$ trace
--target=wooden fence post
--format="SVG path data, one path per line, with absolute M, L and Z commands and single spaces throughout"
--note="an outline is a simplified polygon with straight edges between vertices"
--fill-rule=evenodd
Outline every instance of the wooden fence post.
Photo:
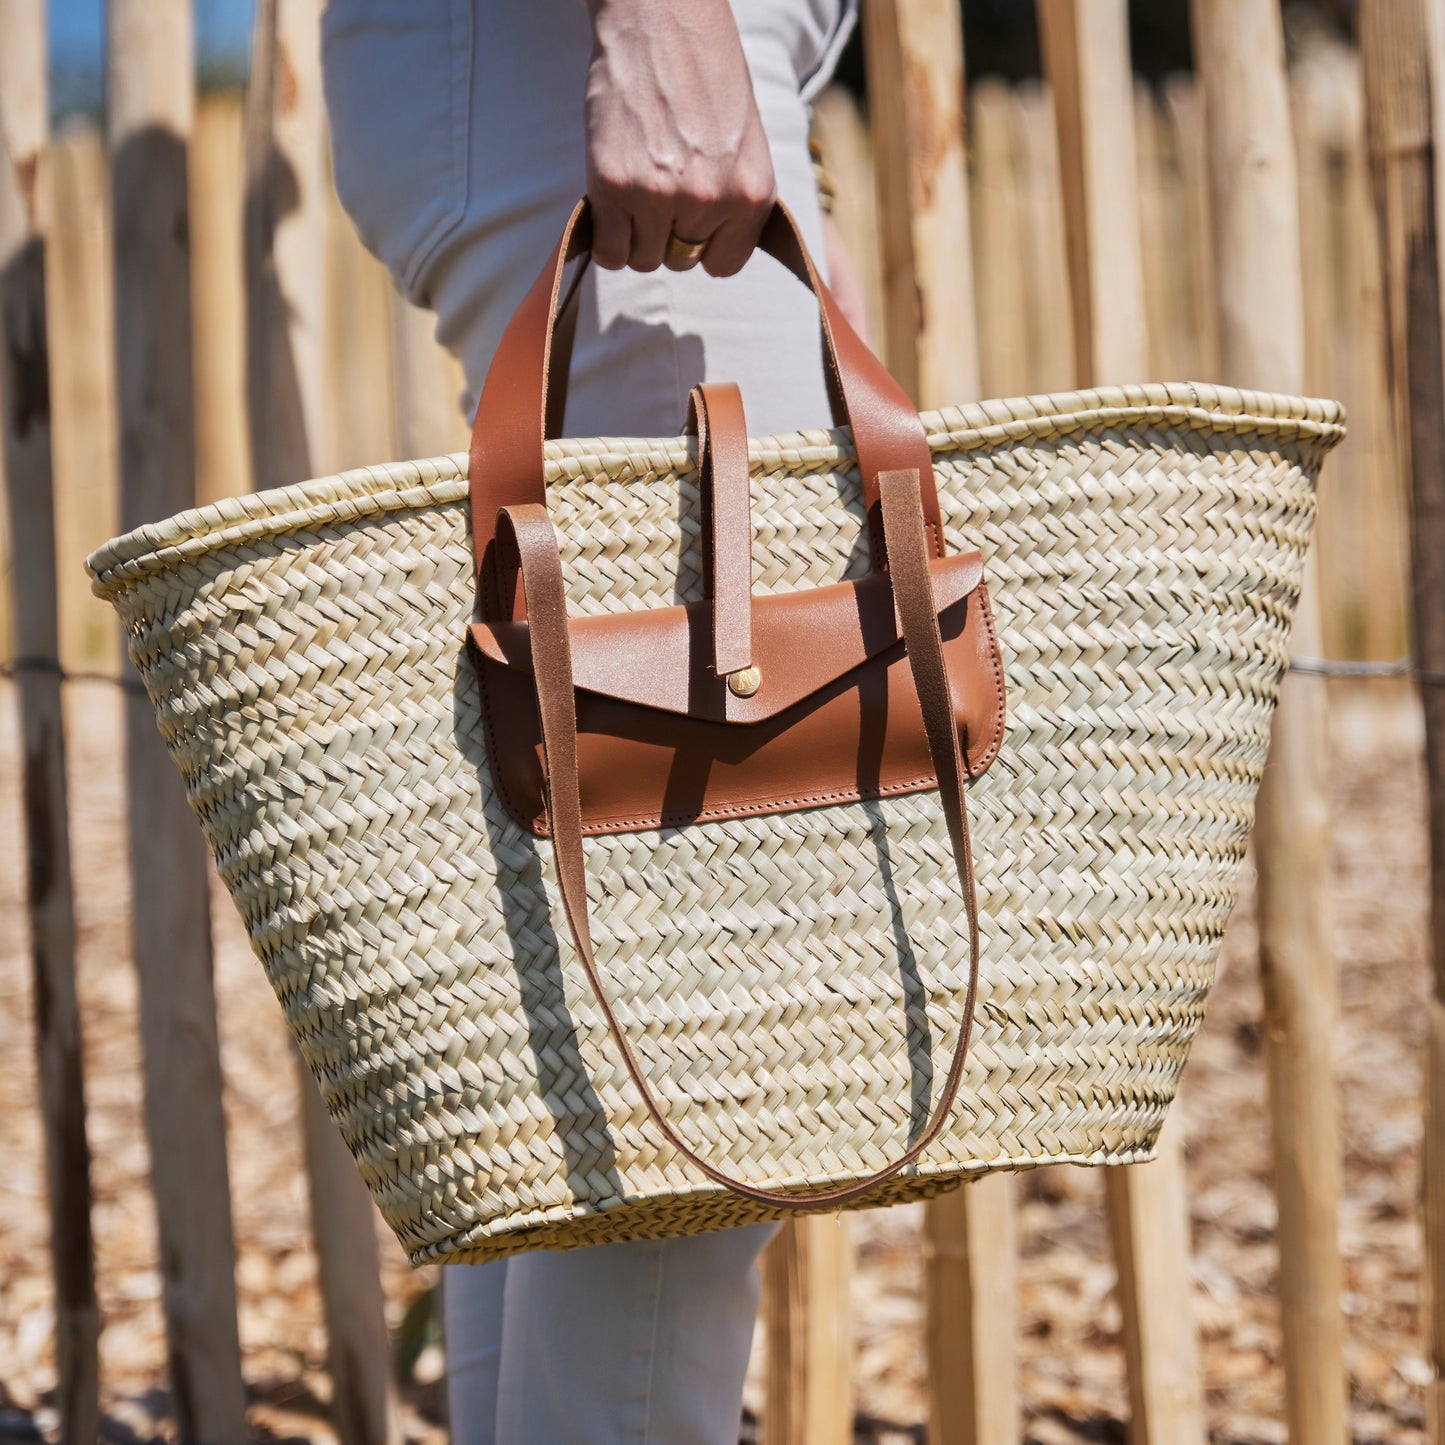
M 1010 1173 L 983 1177 L 925 1205 L 924 1257 L 929 1418 L 929 1439 L 940 1445 L 1012 1445 L 1019 1439 L 1017 1235 L 1016 1180 Z
M 45 269 L 48 103 L 44 0 L 12 0 L 0 9 L 0 453 L 13 551 L 13 613 L 23 752 L 22 772 L 28 909 L 55 1302 L 61 1438 L 65 1445 L 90 1445 L 98 1433 L 98 1329 L 90 1212 L 91 1196 L 79 1012 L 74 967 L 75 933 L 59 654 Z
M 460 404 L 464 381 L 459 362 L 434 339 L 435 314 L 413 305 L 398 292 L 393 298 L 392 328 L 395 351 L 395 416 L 393 425 L 400 456 L 410 459 L 449 454 L 466 448 L 469 434 Z
M 821 143 L 825 164 L 837 190 L 832 215 L 863 288 L 872 332 L 869 342 L 880 350 L 884 312 L 881 243 L 873 165 L 873 145 L 853 94 L 839 85 L 827 87 L 814 104 L 813 131 Z
M 962 30 L 954 0 L 870 0 L 864 8 L 866 55 L 883 255 L 884 317 L 880 330 L 884 358 L 903 388 L 924 406 L 975 398 L 979 393 L 975 338 L 976 326 L 971 268 L 958 249 L 969 247 L 969 211 L 964 139 Z
M 1139 171 L 1142 260 L 1147 323 L 1149 377 L 1178 381 L 1195 375 L 1188 361 L 1194 339 L 1191 332 L 1188 256 L 1184 200 L 1168 127 L 1150 86 L 1141 82 L 1135 87 L 1135 129 Z
M 886 360 L 918 405 L 930 407 L 979 397 L 980 388 L 968 180 L 964 142 L 965 116 L 963 38 L 958 7 L 949 0 L 871 0 L 864 10 L 867 66 L 883 249 Z M 1018 1430 L 1014 1229 L 1015 1183 L 1011 1175 L 999 1175 L 965 1186 L 924 1206 L 930 1437 L 941 1445 L 1014 1445 Z
M 1338 205 L 1343 156 L 1338 134 L 1338 108 L 1327 65 L 1318 54 L 1294 67 L 1288 79 L 1289 108 L 1297 182 L 1298 276 L 1303 305 L 1302 348 L 1297 391 L 1339 397 L 1346 404 L 1353 434 L 1356 415 L 1346 388 L 1337 383 L 1332 354 L 1334 316 L 1344 305 L 1338 261 L 1347 222 Z M 1363 576 L 1358 561 L 1362 530 L 1361 495 L 1352 447 L 1345 447 L 1345 456 L 1332 459 L 1311 543 L 1315 576 L 1328 576 L 1330 585 L 1319 598 L 1319 643 L 1316 655 L 1330 658 L 1359 657 L 1360 593 L 1375 590 L 1377 579 Z M 1305 651 L 1297 640 L 1293 650 Z
M 787 1221 L 761 1256 L 763 1309 L 767 1324 L 762 1431 L 763 1445 L 850 1445 L 854 1437 L 850 1287 L 851 1235 L 840 1215 L 803 1215 Z
M 977 349 L 980 396 L 1010 397 L 1039 389 L 1032 376 L 1027 294 L 1029 260 L 1020 215 L 1023 198 L 1022 173 L 1017 152 L 1016 100 L 1011 86 L 997 79 L 986 79 L 974 86 L 969 98 L 973 171 L 970 205 L 972 219 L 971 242 L 978 322 Z M 952 401 L 974 398 L 970 395 L 947 398 Z
M 1182 194 L 1182 257 L 1187 279 L 1183 301 L 1187 312 L 1186 333 L 1189 339 L 1189 376 L 1206 381 L 1219 381 L 1218 315 L 1213 300 L 1213 265 L 1207 171 L 1202 112 L 1201 87 L 1194 78 L 1174 77 L 1164 87 L 1163 97 Z
M 1366 147 L 1363 86 L 1357 54 L 1346 52 L 1333 65 L 1333 91 L 1340 114 L 1343 151 L 1339 211 L 1345 217 L 1337 292 L 1340 303 L 1336 314 L 1331 359 L 1341 368 L 1343 391 L 1350 419 L 1350 447 L 1360 506 L 1358 567 L 1363 626 L 1357 643 L 1364 658 L 1394 659 L 1409 648 L 1410 572 L 1407 485 L 1396 454 L 1387 361 L 1386 321 L 1381 252 L 1376 225 L 1357 223 L 1361 216 L 1374 217 Z
M 1329 893 L 1326 702 L 1323 679 L 1295 674 L 1284 684 L 1256 814 L 1259 932 L 1276 1190 L 1279 1206 L 1280 1278 L 1288 1424 L 1294 1441 L 1331 1445 L 1348 1439 L 1338 1223 L 1341 1147 L 1333 1058 L 1336 990 L 1327 914 Z M 1195 0 L 1196 55 L 1203 83 L 1222 371 L 1233 384 L 1298 392 L 1304 384 L 1304 311 L 1296 167 L 1279 10 L 1270 0 Z M 1292 649 L 1318 656 L 1321 632 L 1317 597 L 1306 570 L 1306 588 L 1294 622 Z
M 325 254 L 328 218 L 324 120 L 320 90 L 318 0 L 263 0 L 257 9 L 246 121 L 245 214 L 249 413 L 255 477 L 266 487 L 297 483 L 319 471 L 317 460 L 331 456 L 326 390 Z M 298 1082 L 333 1395 L 333 1425 L 345 1445 L 391 1445 L 401 1439 L 380 1275 L 374 1208 L 354 1164 L 298 1054 Z
M 311 457 L 320 472 L 334 472 L 398 459 L 396 339 L 394 335 L 395 287 L 383 264 L 365 248 L 336 194 L 328 165 L 324 166 L 320 184 L 325 201 L 322 255 L 325 281 L 322 367 L 327 418 L 324 430 L 330 441 L 330 453 Z
M 1125 0 L 1037 0 L 1045 65 L 1055 102 L 1067 237 L 1078 380 L 1083 386 L 1143 379 L 1147 346 L 1141 256 L 1133 98 Z M 1178 1117 L 1162 1134 L 1155 1163 L 1108 1170 L 1106 1182 L 1123 1311 L 1133 1445 L 1203 1445 L 1205 1435 L 1189 1270 L 1189 1229 Z
M 1041 83 L 1028 83 L 1015 90 L 1022 252 L 1026 280 L 1024 293 L 1027 352 L 1030 358 L 1029 392 L 1064 390 L 1073 384 L 1073 341 L 1055 121 L 1051 92 Z
M 1425 717 L 1430 855 L 1432 985 L 1428 1018 L 1424 1146 L 1427 1325 L 1433 1377 L 1427 1388 L 1427 1429 L 1434 1445 L 1445 1443 L 1445 362 L 1442 358 L 1441 283 L 1437 209 L 1439 126 L 1433 113 L 1431 63 L 1438 64 L 1423 0 L 1364 0 L 1360 14 L 1368 141 L 1385 281 L 1397 449 L 1411 483 L 1412 548 L 1415 643 Z
M 243 167 L 243 124 L 241 96 L 225 90 L 203 97 L 198 107 L 191 170 L 195 375 L 197 426 L 197 497 L 202 504 L 253 490 L 245 406 L 245 306 L 242 246 Z
M 49 166 L 51 215 L 46 260 L 50 344 L 52 431 L 57 556 L 72 562 L 62 566 L 58 577 L 61 662 L 67 670 L 118 672 L 120 637 L 112 614 L 93 597 L 84 569 L 72 565 L 118 532 L 118 477 L 111 254 L 106 152 L 99 129 L 89 122 L 71 124 L 51 141 Z
M 247 1435 L 237 1326 L 233 1244 L 212 971 L 207 865 L 203 841 L 144 694 L 130 689 L 126 709 L 129 833 L 134 899 L 133 951 L 140 979 L 146 1108 L 161 1244 L 171 1371 L 178 1431 L 183 1441 L 241 1442 Z M 189 0 L 109 0 L 107 90 L 112 177 L 122 526 L 128 529 L 170 515 L 194 502 L 194 459 L 187 153 L 193 118 L 193 18 Z
M 1315 551 L 1328 586 L 1321 591 L 1323 651 L 1328 658 L 1394 660 L 1407 650 L 1408 540 L 1402 481 L 1394 458 L 1385 357 L 1385 328 L 1378 249 L 1365 155 L 1364 112 L 1357 56 L 1342 44 L 1318 52 L 1292 69 L 1291 86 L 1298 160 L 1306 341 L 1303 385 L 1308 394 L 1340 397 L 1349 416 L 1349 445 L 1332 457 L 1323 490 Z

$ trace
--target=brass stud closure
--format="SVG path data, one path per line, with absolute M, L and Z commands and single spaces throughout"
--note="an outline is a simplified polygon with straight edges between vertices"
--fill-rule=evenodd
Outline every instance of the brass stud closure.
M 761 684 L 761 672 L 755 665 L 728 674 L 728 687 L 734 695 L 744 698 L 753 696 L 758 690 Z

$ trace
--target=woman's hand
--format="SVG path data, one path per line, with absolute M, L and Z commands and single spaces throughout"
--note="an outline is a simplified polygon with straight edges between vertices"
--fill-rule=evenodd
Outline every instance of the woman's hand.
M 594 216 L 593 258 L 605 268 L 651 271 L 663 264 L 682 271 L 698 261 L 683 248 L 705 242 L 700 264 L 717 277 L 736 274 L 751 255 L 776 194 L 773 165 L 735 24 L 727 0 L 588 0 L 594 39 L 586 92 L 587 186 Z

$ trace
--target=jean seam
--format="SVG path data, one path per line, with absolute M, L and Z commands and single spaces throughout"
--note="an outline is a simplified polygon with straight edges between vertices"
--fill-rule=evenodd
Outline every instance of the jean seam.
M 472 77 L 474 41 L 473 17 L 469 0 L 452 0 L 448 11 L 450 111 L 450 161 L 447 187 L 452 203 L 422 238 L 401 269 L 400 283 L 408 294 L 416 292 L 424 268 L 443 244 L 460 226 L 466 214 L 469 197 L 471 149 Z
M 651 1412 L 656 1364 L 658 1330 L 663 1279 L 668 1251 L 666 1240 L 657 1245 L 657 1269 L 648 1346 L 646 1385 L 643 1400 L 642 1432 L 639 1438 L 639 1445 L 647 1445 L 651 1435 Z

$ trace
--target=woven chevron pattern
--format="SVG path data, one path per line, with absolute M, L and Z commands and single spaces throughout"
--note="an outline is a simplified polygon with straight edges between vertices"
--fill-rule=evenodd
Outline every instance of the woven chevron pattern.
M 739 1224 L 771 1213 L 692 1172 L 650 1125 L 571 952 L 547 844 L 514 826 L 492 796 L 465 630 L 473 608 L 464 456 L 371 469 L 214 505 L 131 533 L 89 559 L 96 592 L 116 605 L 171 754 L 294 1034 L 377 1202 L 413 1260 L 470 1259 Z M 950 545 L 982 547 L 1008 672 L 1010 720 L 1001 757 L 970 793 L 982 914 L 983 980 L 970 1068 L 948 1131 L 918 1164 L 868 1202 L 918 1197 L 990 1169 L 1148 1158 L 1202 1013 L 1249 828 L 1325 453 L 1344 435 L 1338 405 L 1198 386 L 1151 386 L 998 402 L 926 414 Z M 663 1104 L 695 1146 L 735 1173 L 773 1189 L 839 1183 L 886 1163 L 921 1125 L 956 1042 L 967 967 L 966 927 L 938 802 L 931 794 L 587 842 L 594 936 L 611 995 Z M 549 491 L 576 613 L 662 604 L 699 596 L 695 471 L 684 441 L 549 443 Z M 756 586 L 767 591 L 818 585 L 866 571 L 858 483 L 845 433 L 814 432 L 752 442 Z

